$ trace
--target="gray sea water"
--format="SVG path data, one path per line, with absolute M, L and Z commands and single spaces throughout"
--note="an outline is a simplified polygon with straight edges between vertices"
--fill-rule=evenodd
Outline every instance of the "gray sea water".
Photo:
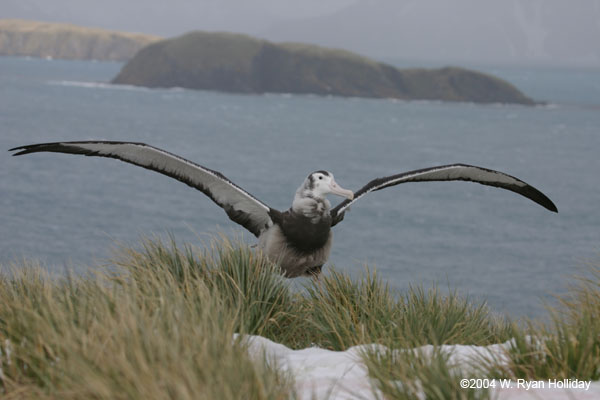
M 600 246 L 600 71 L 574 70 L 487 68 L 548 105 L 535 107 L 284 95 L 240 95 L 177 89 L 148 89 L 106 84 L 118 73 L 121 64 L 0 57 L 0 150 L 0 239 L 0 264 L 8 265 L 24 258 L 39 260 L 55 272 L 70 268 L 80 271 L 105 262 L 117 242 L 138 246 L 140 236 L 172 234 L 180 243 L 200 244 L 219 232 L 236 236 L 242 229 L 228 220 L 224 212 L 201 193 L 167 177 L 113 160 L 54 154 L 13 157 L 5 150 L 19 145 L 60 140 L 129 140 L 152 144 L 219 171 L 273 207 L 287 210 L 297 187 L 310 172 L 321 169 L 332 171 L 340 185 L 355 190 L 373 178 L 430 166 L 459 162 L 497 169 L 521 178 L 546 193 L 559 207 L 556 215 L 513 193 L 470 183 L 411 183 L 371 194 L 357 203 L 336 230 L 330 264 L 359 276 L 366 264 L 377 268 L 380 277 L 398 289 L 420 284 L 454 289 L 473 298 L 487 300 L 492 309 L 514 315 L 536 315 L 551 295 L 564 293 L 574 274 L 586 271 L 586 262 L 598 262 Z M 245 233 L 244 240 L 254 243 L 253 235 Z

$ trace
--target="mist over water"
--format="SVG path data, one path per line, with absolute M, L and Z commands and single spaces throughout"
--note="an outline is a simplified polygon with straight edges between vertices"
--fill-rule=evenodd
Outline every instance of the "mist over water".
M 325 169 L 333 172 L 339 185 L 356 190 L 373 178 L 429 166 L 460 162 L 497 169 L 520 178 L 546 193 L 558 206 L 559 214 L 552 213 L 513 193 L 470 183 L 455 182 L 407 184 L 370 194 L 356 204 L 336 230 L 330 264 L 358 275 L 366 262 L 396 289 L 418 284 L 446 286 L 477 299 L 486 299 L 494 310 L 519 315 L 536 315 L 542 308 L 541 300 L 565 290 L 572 274 L 585 271 L 585 261 L 599 259 L 600 217 L 597 210 L 600 188 L 598 184 L 600 105 L 600 72 L 580 70 L 489 69 L 536 99 L 548 102 L 547 106 L 478 105 L 466 103 L 419 102 L 289 95 L 238 95 L 176 89 L 150 89 L 108 85 L 122 64 L 0 58 L 0 148 L 50 141 L 103 139 L 146 142 L 217 170 L 274 208 L 288 209 L 297 187 L 311 171 Z M 136 246 L 141 236 L 172 234 L 179 241 L 200 245 L 221 231 L 233 236 L 243 231 L 203 194 L 162 175 L 112 160 L 57 154 L 40 154 L 12 158 L 7 151 L 0 159 L 0 263 L 5 265 L 25 258 L 38 260 L 57 272 L 69 267 L 83 272 L 87 266 L 105 263 L 117 241 Z M 244 232 L 244 240 L 254 244 L 254 236 Z

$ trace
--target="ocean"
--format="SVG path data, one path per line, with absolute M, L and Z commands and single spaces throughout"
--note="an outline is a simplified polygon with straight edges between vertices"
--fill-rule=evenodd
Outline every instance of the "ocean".
M 459 182 L 410 183 L 372 193 L 356 203 L 341 224 L 334 228 L 334 245 L 329 264 L 358 277 L 367 266 L 376 269 L 380 278 L 399 291 L 415 285 L 454 290 L 476 301 L 487 301 L 492 310 L 517 317 L 539 315 L 554 295 L 564 293 L 577 274 L 585 274 L 591 263 L 600 264 L 600 156 L 600 71 L 533 68 L 481 68 L 513 83 L 529 96 L 547 103 L 536 107 L 426 101 L 407 101 L 276 94 L 244 95 L 177 89 L 150 89 L 108 84 L 123 65 L 118 63 L 52 60 L 0 57 L 0 164 L 0 262 L 5 268 L 31 259 L 60 274 L 69 269 L 82 273 L 92 266 L 105 265 L 119 244 L 138 246 L 142 237 L 154 236 L 202 246 L 221 233 L 255 244 L 254 237 L 230 221 L 222 210 L 201 193 L 165 176 L 113 160 L 58 154 L 38 154 L 13 158 L 6 150 L 21 145 L 53 141 L 101 139 L 146 142 L 218 171 L 276 209 L 288 209 L 297 188 L 312 170 L 331 170 L 340 186 L 356 190 L 373 178 L 431 166 L 460 162 L 500 170 L 528 182 L 552 198 L 560 212 L 555 214 L 514 193 L 471 183 Z

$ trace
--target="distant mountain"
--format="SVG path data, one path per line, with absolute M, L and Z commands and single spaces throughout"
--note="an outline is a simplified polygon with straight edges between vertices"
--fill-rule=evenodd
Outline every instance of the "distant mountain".
M 325 95 L 409 99 L 433 99 L 449 101 L 458 101 L 533 104 L 531 100 L 510 84 L 492 76 L 459 68 L 425 69 L 410 69 L 402 70 L 347 51 L 296 43 L 277 44 L 240 34 L 222 33 L 193 32 L 176 38 L 153 43 L 142 49 L 123 68 L 113 83 L 153 87 L 179 87 L 245 93 L 310 93 Z
M 600 66 L 600 0 L 572 1 L 556 0 L 506 0 L 498 1 L 464 0 L 445 1 L 439 0 L 358 0 L 357 2 L 338 11 L 324 16 L 281 22 L 265 29 L 260 36 L 279 40 L 308 42 L 326 46 L 341 47 L 379 58 L 461 63 L 532 64 L 575 66 Z
M 123 61 L 131 58 L 143 46 L 160 39 L 159 37 L 149 35 L 117 32 L 99 29 L 86 28 L 73 25 L 20 20 L 0 20 L 0 55 L 42 57 L 89 60 L 106 60 Z

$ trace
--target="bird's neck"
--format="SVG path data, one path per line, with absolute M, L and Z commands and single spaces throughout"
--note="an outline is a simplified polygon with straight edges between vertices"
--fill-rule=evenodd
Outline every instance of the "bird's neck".
M 291 209 L 295 213 L 300 214 L 310 219 L 315 223 L 319 221 L 324 216 L 329 217 L 330 203 L 325 197 L 318 197 L 308 193 L 296 193 Z

